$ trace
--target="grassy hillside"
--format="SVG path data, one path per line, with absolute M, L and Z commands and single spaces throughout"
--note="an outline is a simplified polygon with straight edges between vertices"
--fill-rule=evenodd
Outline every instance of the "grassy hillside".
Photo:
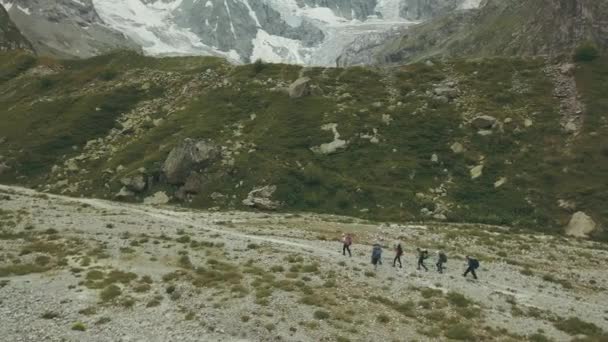
M 604 225 L 608 220 L 606 173 L 608 154 L 605 147 L 607 103 L 603 95 L 608 80 L 606 59 L 577 67 L 577 82 L 587 108 L 584 130 L 574 139 L 560 128 L 559 99 L 553 96 L 554 82 L 545 75 L 543 59 L 506 59 L 462 60 L 411 65 L 390 69 L 302 69 L 298 66 L 261 64 L 234 67 L 214 58 L 149 58 L 125 52 L 81 61 L 61 61 L 39 59 L 17 52 L 0 56 L 0 137 L 6 137 L 0 148 L 7 169 L 0 174 L 0 182 L 32 186 L 75 195 L 90 195 L 111 198 L 121 189 L 120 178 L 134 174 L 143 166 L 152 184 L 138 199 L 161 190 L 171 195 L 178 189 L 163 182 L 161 167 L 170 150 L 185 138 L 207 139 L 223 147 L 223 159 L 206 169 L 199 194 L 182 203 L 199 208 L 245 209 L 241 202 L 255 186 L 277 185 L 273 199 L 283 202 L 283 210 L 345 214 L 374 219 L 403 221 L 431 219 L 422 212 L 442 213 L 449 221 L 500 224 L 558 233 L 573 213 L 558 206 L 558 200 L 569 201 Z M 333 141 L 333 133 L 320 128 L 332 122 L 348 146 L 334 154 L 322 155 L 311 152 L 312 147 Z M 301 75 L 312 78 L 312 95 L 292 100 L 284 89 Z M 468 121 L 481 114 L 493 116 L 500 122 L 489 136 L 480 136 Z M 470 168 L 484 164 L 483 175 L 471 180 Z M 453 100 L 432 94 L 443 88 L 451 89 Z M 464 153 L 454 153 L 450 147 L 458 141 L 464 148 Z M 499 179 L 507 179 L 503 186 L 494 187 Z

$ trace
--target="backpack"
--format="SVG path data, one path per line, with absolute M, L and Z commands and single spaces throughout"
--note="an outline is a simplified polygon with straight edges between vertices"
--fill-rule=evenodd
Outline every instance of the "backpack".
M 478 260 L 476 259 L 471 259 L 471 266 L 474 270 L 475 269 L 479 268 L 480 264 Z
M 446 263 L 447 262 L 447 258 L 446 254 L 442 253 L 439 254 L 439 259 L 442 263 Z
M 348 246 L 352 245 L 352 237 L 348 236 L 347 235 L 344 239 L 344 244 Z
M 428 252 L 427 250 L 423 250 L 421 253 L 421 258 L 423 259 L 427 259 L 428 257 Z
M 375 258 L 380 258 L 381 256 L 382 251 L 380 247 L 378 246 L 373 248 L 372 257 Z

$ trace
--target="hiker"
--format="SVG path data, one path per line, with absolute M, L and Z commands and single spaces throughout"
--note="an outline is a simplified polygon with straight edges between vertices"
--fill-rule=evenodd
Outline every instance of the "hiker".
M 419 248 L 417 248 L 418 256 L 417 270 L 420 270 L 421 268 L 421 267 L 425 269 L 425 271 L 428 271 L 428 268 L 425 266 L 424 261 L 425 260 L 428 258 L 428 251 L 426 250 L 422 250 Z
M 401 269 L 402 267 L 401 257 L 403 254 L 403 250 L 401 244 L 397 244 L 396 249 L 395 248 L 396 255 L 393 262 L 393 267 L 396 267 L 396 263 L 398 260 Z
M 371 261 L 374 266 L 374 270 L 376 270 L 378 264 L 381 264 L 382 249 L 379 243 L 375 243 L 373 246 Z
M 446 268 L 442 265 L 447 262 L 447 255 L 442 251 L 437 251 L 437 264 L 436 262 L 437 269 L 439 273 L 443 273 L 443 270 Z
M 469 256 L 466 256 L 466 260 L 468 265 L 468 267 L 464 273 L 463 276 L 466 277 L 469 272 L 473 275 L 474 279 L 478 279 L 475 271 L 476 271 L 477 268 L 479 268 L 479 261 L 476 259 Z
M 344 234 L 342 238 L 343 246 L 343 253 L 344 257 L 346 255 L 346 251 L 348 251 L 349 257 L 352 257 L 350 247 L 352 244 L 352 238 L 351 234 L 346 234 L 344 237 Z

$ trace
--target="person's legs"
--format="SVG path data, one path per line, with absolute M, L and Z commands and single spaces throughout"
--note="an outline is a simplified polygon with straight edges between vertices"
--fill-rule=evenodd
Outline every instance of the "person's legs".
M 476 274 L 475 269 L 471 269 L 471 274 L 473 275 L 474 279 L 478 279 Z
M 397 259 L 399 263 L 401 269 L 402 267 L 401 256 L 398 256 Z
M 346 251 L 348 247 L 346 244 L 343 244 L 343 253 L 344 257 L 346 255 Z
M 463 276 L 466 277 L 468 273 L 472 271 L 472 270 L 469 266 L 464 273 Z
M 422 260 L 420 264 L 421 264 L 422 268 L 424 268 L 425 271 L 428 271 L 428 269 L 424 263 L 424 260 Z
M 350 245 L 347 245 L 346 247 L 350 258 L 351 256 L 352 258 L 351 250 L 350 249 Z
M 396 265 L 396 261 L 398 260 L 399 256 L 395 256 L 394 260 L 393 261 L 393 267 L 397 266 Z

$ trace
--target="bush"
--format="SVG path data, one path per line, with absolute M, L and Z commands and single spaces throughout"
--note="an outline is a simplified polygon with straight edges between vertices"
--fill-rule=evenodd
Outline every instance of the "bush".
M 455 340 L 468 341 L 472 341 L 476 340 L 475 336 L 468 325 L 461 324 L 457 324 L 450 327 L 446 330 L 445 335 L 447 338 Z
M 100 297 L 103 302 L 107 302 L 112 300 L 116 298 L 122 294 L 121 290 L 118 286 L 114 285 L 110 285 L 100 292 Z
M 327 319 L 331 316 L 330 315 L 327 311 L 320 310 L 316 310 L 313 315 L 315 319 L 323 320 Z
M 600 54 L 598 49 L 594 43 L 590 42 L 585 42 L 575 49 L 573 58 L 575 62 L 589 62 L 594 60 L 598 58 Z
M 377 316 L 377 320 L 379 323 L 386 324 L 390 322 L 390 317 L 384 314 L 381 314 Z
M 86 330 L 86 326 L 82 323 L 80 322 L 78 322 L 74 324 L 71 329 L 77 331 L 84 331 Z
M 571 317 L 567 319 L 561 319 L 554 323 L 555 327 L 560 330 L 565 332 L 571 335 L 577 335 L 581 334 L 589 336 L 598 335 L 603 333 L 602 329 L 594 324 L 583 321 L 576 317 Z

